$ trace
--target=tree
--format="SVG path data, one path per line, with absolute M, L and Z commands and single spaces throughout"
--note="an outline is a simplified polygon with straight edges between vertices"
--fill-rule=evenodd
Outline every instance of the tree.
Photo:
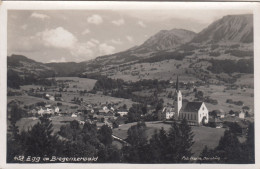
M 156 163 L 160 163 L 165 162 L 166 156 L 168 149 L 168 137 L 166 131 L 163 129 L 165 128 L 161 128 L 158 134 L 156 130 L 155 132 L 150 140 L 150 148 L 152 151 L 151 155 L 152 154 L 153 155 L 152 159 L 154 159 L 150 162 Z
M 10 117 L 8 119 L 10 122 L 11 123 L 8 130 L 10 133 L 7 134 L 7 162 L 14 162 L 14 157 L 19 154 L 23 154 L 23 148 L 20 141 L 19 129 L 18 126 L 16 126 L 17 121 L 22 117 L 23 111 L 18 105 L 16 102 L 15 104 L 9 105 L 7 106 L 12 109 L 8 112 L 8 113 Z
M 129 110 L 128 115 L 127 113 L 127 118 L 129 123 L 134 122 L 136 122 L 140 120 L 141 116 L 142 113 L 140 109 L 138 109 L 137 105 L 133 104 L 133 105 Z
M 198 91 L 195 93 L 195 97 L 199 99 L 203 99 L 204 93 L 202 91 Z
M 106 147 L 102 146 L 101 146 L 98 152 L 98 162 L 103 163 L 114 163 L 121 162 L 121 153 L 119 149 L 118 151 L 118 148 L 112 145 Z
M 188 125 L 186 120 L 185 119 L 179 124 L 178 124 L 174 121 L 168 133 L 163 128 L 158 132 L 160 133 L 155 133 L 150 140 L 150 148 L 152 151 L 154 155 L 153 156 L 154 161 L 151 162 L 168 163 L 176 163 L 185 162 L 182 160 L 183 156 L 187 157 L 191 157 L 192 153 L 191 152 L 191 147 L 194 143 L 193 138 L 193 134 L 190 126 Z
M 125 103 L 123 106 L 123 109 L 127 109 L 127 105 Z
M 134 145 L 145 145 L 143 144 L 147 143 L 147 138 L 145 130 L 146 130 L 146 124 L 143 122 L 138 122 L 137 125 L 131 126 L 128 130 L 127 132 L 128 136 L 126 140 L 129 144 Z
M 194 135 L 191 128 L 188 124 L 186 119 L 185 118 L 181 121 L 181 125 L 180 123 L 179 127 L 181 135 L 181 141 L 182 139 L 181 144 L 180 146 L 182 150 L 181 154 L 184 156 L 189 157 L 193 156 L 192 155 L 191 150 L 191 148 L 194 143 L 193 139 L 194 137 Z
M 220 138 L 219 144 L 215 149 L 218 156 L 220 157 L 221 161 L 221 162 L 230 163 L 240 163 L 243 161 L 242 156 L 241 146 L 238 139 L 235 134 L 230 131 L 231 130 L 227 130 L 224 132 L 224 136 Z
M 250 123 L 248 127 L 247 139 L 243 146 L 243 151 L 245 154 L 245 161 L 248 163 L 255 163 L 255 144 L 254 127 L 254 123 Z
M 106 147 L 107 146 L 111 145 L 113 140 L 112 135 L 112 129 L 106 125 L 103 125 L 98 131 L 98 138 L 102 144 L 103 143 Z
M 123 157 L 126 162 L 133 162 L 142 163 L 147 161 L 148 160 L 146 155 L 148 147 L 149 146 L 147 140 L 146 131 L 145 133 L 146 128 L 146 124 L 143 122 L 138 122 L 136 125 L 132 126 L 129 128 L 127 133 L 128 135 L 126 140 L 130 145 L 122 147 Z M 145 156 L 146 158 L 144 158 Z
M 55 154 L 56 153 L 55 151 L 56 149 L 55 144 L 57 143 L 57 139 L 56 135 L 52 135 L 53 130 L 53 126 L 50 119 L 49 119 L 47 114 L 46 114 L 42 117 L 40 117 L 40 122 L 33 126 L 31 130 L 28 131 L 28 137 L 25 142 L 27 146 L 26 147 L 26 155 L 34 156 L 38 156 L 42 157 L 46 155 L 49 156 L 51 156 Z
M 12 110 L 8 111 L 8 113 L 10 117 L 8 120 L 10 121 L 11 125 L 9 127 L 9 132 L 11 132 L 13 137 L 16 138 L 17 138 L 19 131 L 18 126 L 16 126 L 16 122 L 21 119 L 21 118 L 24 113 L 24 112 L 19 106 L 17 103 L 13 103 L 15 104 L 9 105 L 9 108 Z

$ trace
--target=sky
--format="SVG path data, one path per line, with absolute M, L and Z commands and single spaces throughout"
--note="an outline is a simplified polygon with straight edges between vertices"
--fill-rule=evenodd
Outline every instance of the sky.
M 239 14 L 247 14 L 251 11 L 239 10 L 168 10 L 130 10 L 8 10 L 7 39 L 7 50 L 8 56 L 15 54 L 20 54 L 37 61 L 46 63 L 51 62 L 78 62 L 90 60 L 99 56 L 111 54 L 126 50 L 137 45 L 141 45 L 147 39 L 161 30 L 168 30 L 176 28 L 186 29 L 198 33 L 210 24 L 226 15 Z

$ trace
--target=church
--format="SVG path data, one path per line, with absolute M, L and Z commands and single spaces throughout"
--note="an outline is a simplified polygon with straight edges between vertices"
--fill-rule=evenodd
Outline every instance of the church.
M 169 120 L 171 119 L 182 120 L 183 118 L 187 118 L 186 119 L 190 125 L 198 125 L 207 124 L 208 122 L 209 115 L 208 114 L 208 110 L 204 102 L 183 102 L 182 99 L 182 94 L 180 90 L 179 89 L 179 84 L 178 77 L 177 75 L 176 86 L 176 90 L 175 90 L 173 106 L 169 107 L 164 107 L 163 110 L 158 112 L 158 119 L 161 120 Z

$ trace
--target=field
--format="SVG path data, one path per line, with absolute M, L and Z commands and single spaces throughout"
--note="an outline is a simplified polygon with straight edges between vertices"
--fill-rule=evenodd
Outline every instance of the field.
M 175 80 L 176 76 L 176 75 L 181 74 L 183 79 L 186 81 L 195 81 L 196 79 L 193 75 L 187 74 L 185 74 L 185 70 L 189 68 L 189 64 L 191 64 L 187 61 L 183 62 L 184 61 L 170 60 L 166 60 L 164 61 L 153 63 L 140 63 L 128 66 L 125 69 L 127 70 L 120 71 L 114 70 L 114 72 L 108 77 L 116 79 L 122 79 L 126 81 L 130 81 L 134 82 L 139 80 L 146 79 L 171 80 Z
M 254 97 L 251 97 L 251 96 L 254 92 L 255 91 L 251 88 L 243 89 L 239 88 L 235 90 L 225 90 L 225 86 L 209 85 L 209 87 L 200 87 L 197 89 L 203 91 L 204 95 L 207 96 L 211 96 L 209 97 L 218 101 L 218 104 L 216 105 L 211 104 L 207 103 L 206 104 L 210 112 L 211 111 L 217 109 L 221 109 L 228 113 L 231 109 L 235 111 L 241 111 L 243 106 L 247 106 L 251 108 L 253 113 L 254 107 Z M 234 101 L 242 101 L 244 104 L 241 106 L 236 105 L 227 103 L 226 102 L 227 99 L 231 99 Z
M 80 120 L 80 117 L 76 117 L 64 116 L 61 117 L 57 116 L 53 116 L 55 117 L 51 117 L 51 119 L 53 126 L 53 133 L 55 133 L 59 131 L 61 126 L 64 125 L 68 124 L 68 122 L 75 120 Z M 24 118 L 20 119 L 17 123 L 18 128 L 19 126 L 19 130 L 20 132 L 22 131 L 26 131 L 39 122 L 39 119 L 34 117 L 29 117 L 31 118 Z
M 54 79 L 64 81 L 71 81 L 69 82 L 69 86 L 70 86 L 68 90 L 74 90 L 72 91 L 81 90 L 85 90 L 89 91 L 92 90 L 96 82 L 96 80 L 92 79 L 85 78 L 73 77 L 57 77 Z
M 223 136 L 225 129 L 221 128 L 200 127 L 194 126 L 193 125 L 192 130 L 194 134 L 194 139 L 195 143 L 192 147 L 192 151 L 194 154 L 194 156 L 198 156 L 200 154 L 206 144 L 209 148 L 214 148 L 217 146 L 220 139 Z M 146 122 L 146 124 L 147 128 L 146 133 L 149 140 L 154 133 L 156 129 L 158 132 L 162 127 L 167 131 L 171 128 L 170 124 L 166 124 L 161 122 Z M 124 124 L 115 129 L 113 129 L 113 135 L 117 136 L 120 138 L 125 139 L 127 136 L 127 131 L 131 126 L 137 124 L 135 123 L 127 123 L 129 124 Z

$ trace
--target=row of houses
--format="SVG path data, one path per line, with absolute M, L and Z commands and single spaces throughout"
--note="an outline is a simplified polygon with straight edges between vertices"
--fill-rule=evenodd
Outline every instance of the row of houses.
M 46 105 L 44 106 L 38 106 L 29 111 L 29 113 L 36 115 L 37 114 L 42 116 L 44 114 L 53 114 L 58 113 L 60 112 L 60 108 L 58 106 Z

